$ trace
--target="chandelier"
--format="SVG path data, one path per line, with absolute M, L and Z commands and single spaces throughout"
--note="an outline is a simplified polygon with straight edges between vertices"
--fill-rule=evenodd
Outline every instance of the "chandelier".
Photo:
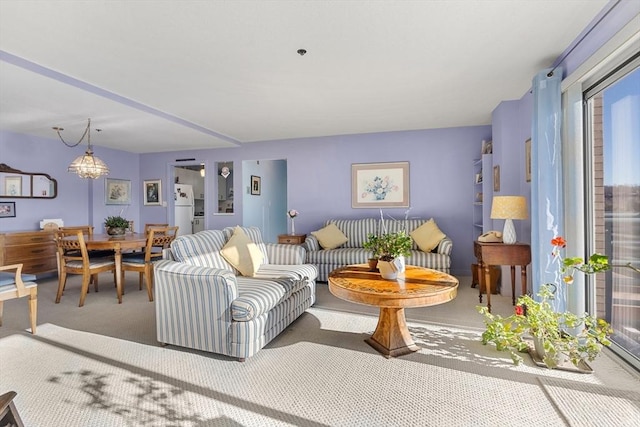
M 65 129 L 58 127 L 53 127 L 62 142 L 69 147 L 75 147 L 84 141 L 85 136 L 87 137 L 88 147 L 84 155 L 78 157 L 68 166 L 68 172 L 76 173 L 80 178 L 87 178 L 96 179 L 103 175 L 106 175 L 110 172 L 108 166 L 100 159 L 94 156 L 90 139 L 90 126 L 91 120 L 89 117 L 87 126 L 83 134 L 78 142 L 74 144 L 67 143 L 62 137 L 61 132 Z

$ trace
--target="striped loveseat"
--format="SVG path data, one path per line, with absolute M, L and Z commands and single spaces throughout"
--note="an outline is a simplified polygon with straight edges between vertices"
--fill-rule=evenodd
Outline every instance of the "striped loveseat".
M 346 243 L 335 249 L 322 249 L 316 237 L 312 235 L 308 235 L 303 245 L 307 252 L 306 262 L 318 266 L 318 281 L 326 281 L 330 272 L 335 269 L 349 264 L 366 264 L 372 253 L 362 248 L 367 239 L 369 233 L 380 234 L 381 230 L 386 230 L 390 233 L 405 230 L 408 234 L 425 223 L 428 219 L 413 219 L 401 220 L 369 218 L 365 219 L 351 219 L 341 220 L 333 219 L 326 221 L 325 226 L 334 223 L 348 239 Z M 433 251 L 427 253 L 420 250 L 414 240 L 410 256 L 406 258 L 406 264 L 435 269 L 446 273 L 450 273 L 451 257 L 453 242 L 449 237 L 445 237 Z
M 259 228 L 240 228 L 261 249 L 264 260 L 254 277 L 244 277 L 220 255 L 220 251 L 232 236 L 234 229 L 210 230 L 178 237 L 172 242 L 170 250 L 165 251 L 165 259 L 156 263 L 154 267 L 155 281 L 157 338 L 158 342 L 222 354 L 244 360 L 257 352 L 281 332 L 315 302 L 315 281 L 317 274 L 316 266 L 305 264 L 305 251 L 301 246 L 264 243 Z

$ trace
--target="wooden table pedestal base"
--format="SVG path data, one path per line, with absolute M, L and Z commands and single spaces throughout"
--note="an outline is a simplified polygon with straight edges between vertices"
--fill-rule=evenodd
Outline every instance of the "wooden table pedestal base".
M 404 308 L 395 308 L 381 307 L 377 326 L 373 335 L 364 341 L 387 358 L 400 356 L 418 351 L 419 347 L 414 342 L 408 329 L 405 317 Z

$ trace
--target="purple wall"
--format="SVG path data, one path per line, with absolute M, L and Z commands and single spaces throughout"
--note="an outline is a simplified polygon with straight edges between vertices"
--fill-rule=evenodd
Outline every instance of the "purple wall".
M 0 199 L 4 201 L 15 201 L 17 217 L 13 218 L 0 218 L 0 231 L 10 231 L 38 229 L 40 221 L 45 218 L 62 218 L 66 225 L 81 225 L 92 224 L 97 232 L 103 232 L 103 221 L 106 216 L 117 214 L 124 208 L 124 216 L 138 222 L 140 196 L 135 190 L 141 186 L 138 173 L 139 155 L 101 147 L 94 147 L 95 155 L 107 163 L 111 171 L 109 177 L 132 180 L 132 206 L 123 206 L 105 205 L 105 179 L 86 180 L 67 172 L 68 165 L 86 150 L 86 142 L 75 148 L 68 148 L 57 139 L 48 139 L 1 131 L 0 136 L 0 163 L 4 163 L 13 168 L 28 172 L 47 173 L 58 182 L 58 196 L 54 199 Z
M 482 139 L 492 139 L 490 126 L 469 127 L 314 138 L 246 144 L 238 148 L 146 154 L 141 155 L 140 180 L 163 178 L 163 183 L 170 179 L 166 170 L 180 158 L 193 158 L 212 167 L 215 161 L 234 161 L 234 178 L 243 177 L 242 160 L 275 159 L 287 159 L 287 205 L 302 212 L 296 220 L 296 232 L 307 233 L 321 228 L 326 220 L 333 218 L 359 218 L 380 216 L 378 209 L 351 209 L 351 163 L 410 161 L 410 217 L 433 217 L 441 229 L 454 240 L 453 269 L 455 274 L 470 275 L 469 267 L 473 260 L 472 242 L 475 237 L 472 222 L 472 205 L 474 194 L 472 161 L 479 151 Z M 244 195 L 247 184 L 234 179 L 234 193 L 239 196 L 234 200 L 236 216 L 213 216 L 215 195 L 212 189 L 217 178 L 209 172 L 206 177 L 207 205 L 206 227 L 212 229 L 241 223 L 243 204 L 240 195 Z M 141 223 L 159 221 L 168 218 L 168 208 L 142 206 L 140 216 Z M 405 209 L 386 209 L 386 213 L 396 218 L 403 218 Z M 263 185 L 268 177 L 263 176 Z

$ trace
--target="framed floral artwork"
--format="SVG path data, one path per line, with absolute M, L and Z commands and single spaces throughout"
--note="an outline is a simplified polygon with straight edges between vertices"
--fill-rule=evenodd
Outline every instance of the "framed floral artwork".
M 0 218 L 16 217 L 15 202 L 0 202 Z
M 376 208 L 409 207 L 409 162 L 390 162 L 388 163 L 374 163 L 352 164 L 351 170 L 352 192 L 352 208 Z
M 131 181 L 129 180 L 105 178 L 105 204 L 110 205 L 127 205 L 131 203 Z
M 144 180 L 144 205 L 153 206 L 158 206 L 162 205 L 161 186 L 161 180 L 157 179 L 158 180 Z

